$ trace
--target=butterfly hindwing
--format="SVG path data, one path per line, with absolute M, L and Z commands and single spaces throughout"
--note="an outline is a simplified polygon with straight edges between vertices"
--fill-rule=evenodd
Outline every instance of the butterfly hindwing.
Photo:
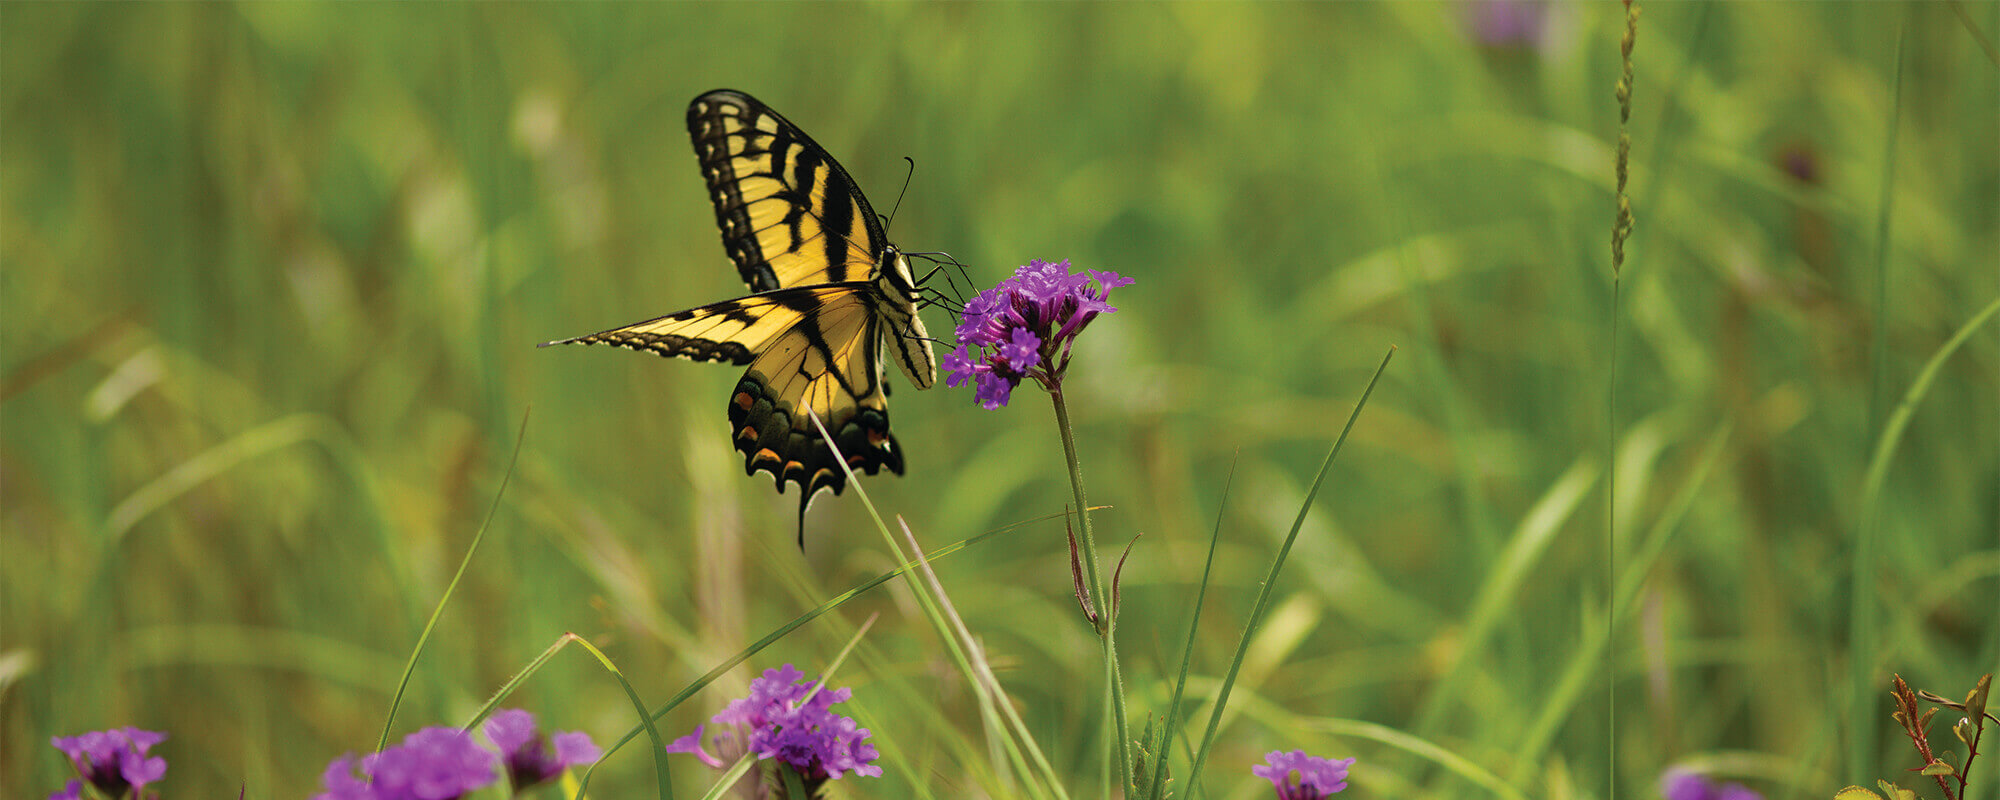
M 817 415 L 853 471 L 875 474 L 884 465 L 897 474 L 904 472 L 900 447 L 890 432 L 878 342 L 882 325 L 871 288 L 832 294 L 815 314 L 801 316 L 792 332 L 761 352 L 747 369 L 731 397 L 729 411 L 735 447 L 746 456 L 746 472 L 772 471 L 782 491 L 785 481 L 801 484 L 805 501 L 824 487 L 840 493 L 847 477 L 804 409 Z M 777 295 L 804 290 L 778 290 Z

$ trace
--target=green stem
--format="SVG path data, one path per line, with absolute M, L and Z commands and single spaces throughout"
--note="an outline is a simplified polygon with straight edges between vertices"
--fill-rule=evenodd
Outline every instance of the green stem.
M 1114 723 L 1116 744 L 1114 752 L 1119 783 L 1127 797 L 1136 796 L 1131 781 L 1130 743 L 1125 714 L 1125 706 L 1115 644 L 1116 617 L 1101 574 L 1072 428 L 1061 387 L 1057 385 L 1049 388 L 1063 446 L 1077 513 L 1083 537 L 1083 561 L 1094 607 L 1098 613 L 1096 623 L 1103 645 L 1108 715 Z

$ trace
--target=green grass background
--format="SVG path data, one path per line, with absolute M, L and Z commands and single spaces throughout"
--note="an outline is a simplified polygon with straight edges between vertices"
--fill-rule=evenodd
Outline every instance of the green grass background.
M 1620 5 L 1550 4 L 1537 42 L 1483 43 L 1471 7 L 1448 4 L 8 4 L 0 8 L 0 525 L 0 795 L 38 798 L 68 777 L 47 737 L 127 724 L 170 731 L 165 797 L 304 797 L 332 756 L 372 748 L 404 660 L 493 498 L 531 406 L 517 472 L 413 682 L 396 728 L 461 723 L 489 693 L 566 630 L 604 647 L 652 704 L 797 613 L 891 565 L 853 494 L 816 503 L 803 556 L 793 545 L 794 498 L 743 476 L 721 412 L 737 371 L 607 350 L 532 346 L 739 294 L 683 131 L 687 100 L 717 86 L 754 93 L 836 154 L 886 214 L 910 181 L 890 234 L 908 250 L 948 250 L 985 286 L 1034 257 L 1136 277 L 1079 344 L 1070 384 L 1082 459 L 1106 548 L 1144 532 L 1123 573 L 1122 645 L 1136 722 L 1164 702 L 1225 477 L 1236 469 L 1191 689 L 1211 694 L 1306 483 L 1382 354 L 1400 348 L 1300 536 L 1200 787 L 1205 798 L 1268 797 L 1247 768 L 1275 748 L 1360 758 L 1350 795 L 1487 798 L 1490 790 L 1353 726 L 1361 720 L 1435 742 L 1532 797 L 1646 797 L 1667 764 L 1708 765 L 1773 797 L 1819 797 L 1917 764 L 1887 718 L 1887 674 L 1958 697 L 2000 654 L 2000 327 L 1988 324 L 1945 364 L 1889 462 L 1877 517 L 1864 517 L 1862 479 L 1891 408 L 1939 346 L 2000 293 L 2000 75 L 1991 50 L 2000 4 L 1648 4 L 1637 36 L 1631 193 L 1638 220 L 1615 303 L 1609 256 Z M 845 787 L 846 797 L 1005 797 L 967 689 L 900 584 L 858 599 L 750 661 L 818 669 L 871 612 L 884 615 L 837 678 L 883 754 L 887 776 Z M 1102 760 L 1095 640 L 1073 607 L 1061 526 L 1042 522 L 940 563 L 942 579 L 1076 797 L 1096 796 Z M 1025 389 L 1001 412 L 976 409 L 967 390 L 912 391 L 897 378 L 892 411 L 911 474 L 864 485 L 932 547 L 1062 508 L 1070 497 L 1047 399 Z M 572 651 L 508 702 L 609 739 L 635 722 L 615 682 Z M 596 797 L 648 796 L 652 759 L 630 748 L 604 766 Z M 691 730 L 755 674 L 746 667 L 666 717 L 663 733 Z M 1641 582 L 1600 650 L 1607 599 L 1629 572 Z M 677 756 L 676 788 L 697 797 L 710 773 Z M 1856 575 L 1856 543 L 1866 529 L 1880 542 Z

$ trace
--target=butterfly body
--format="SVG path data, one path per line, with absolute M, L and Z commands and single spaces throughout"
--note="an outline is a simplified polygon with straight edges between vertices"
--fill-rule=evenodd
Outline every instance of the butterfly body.
M 935 360 L 918 310 L 923 300 L 906 257 L 887 240 L 872 208 L 842 166 L 793 124 L 749 95 L 719 89 L 697 97 L 689 106 L 688 123 L 727 251 L 752 294 L 589 335 L 544 344 L 608 344 L 675 358 L 728 363 L 747 367 L 727 406 L 735 447 L 744 455 L 746 474 L 770 471 L 781 493 L 789 482 L 801 486 L 800 515 L 822 488 L 841 493 L 847 477 L 807 410 L 817 415 L 851 469 L 872 474 L 884 467 L 900 475 L 905 467 L 900 446 L 889 430 L 883 357 L 885 350 L 917 389 L 928 388 L 935 381 Z

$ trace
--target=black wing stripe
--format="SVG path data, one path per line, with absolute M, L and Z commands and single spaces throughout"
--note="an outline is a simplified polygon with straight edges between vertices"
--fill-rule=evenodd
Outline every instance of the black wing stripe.
M 823 239 L 824 257 L 828 265 L 829 278 L 834 281 L 844 281 L 856 279 L 848 274 L 849 263 L 845 257 L 853 236 L 854 210 L 853 204 L 845 199 L 855 195 L 855 188 L 844 181 L 841 175 L 831 170 L 825 170 L 823 176 L 825 183 L 822 194 L 820 226 L 828 233 Z M 869 266 L 874 267 L 871 259 Z

